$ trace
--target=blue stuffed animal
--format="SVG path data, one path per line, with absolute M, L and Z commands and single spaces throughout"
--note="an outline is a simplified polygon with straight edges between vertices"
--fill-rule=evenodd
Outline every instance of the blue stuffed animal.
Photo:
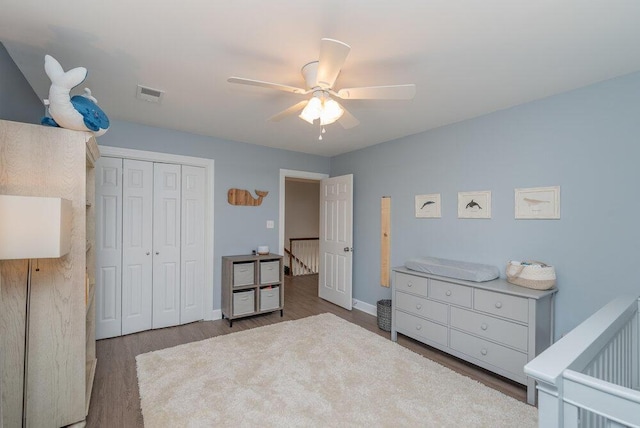
M 45 59 L 45 72 L 52 82 L 49 93 L 49 99 L 44 101 L 48 107 L 51 117 L 44 117 L 40 122 L 45 125 L 76 130 L 93 132 L 97 136 L 103 135 L 108 129 L 110 124 L 107 116 L 97 104 L 97 100 L 91 95 L 91 91 L 87 87 L 84 94 L 70 97 L 70 90 L 77 86 L 85 80 L 87 75 L 87 68 L 79 67 L 65 72 L 57 60 L 46 54 Z

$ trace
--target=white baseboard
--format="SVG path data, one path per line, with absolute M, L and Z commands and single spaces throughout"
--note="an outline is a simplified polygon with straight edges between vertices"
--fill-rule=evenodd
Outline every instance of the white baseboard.
M 206 320 L 217 320 L 222 319 L 222 313 L 221 309 L 214 309 L 211 313 L 211 317 Z
M 360 301 L 356 299 L 353 299 L 352 304 L 353 308 L 369 314 L 373 316 L 377 317 L 377 306 L 369 304 L 365 302 Z

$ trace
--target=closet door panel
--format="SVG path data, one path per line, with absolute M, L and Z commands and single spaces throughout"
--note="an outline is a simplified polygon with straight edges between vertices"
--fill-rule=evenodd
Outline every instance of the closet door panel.
M 153 305 L 152 328 L 160 328 L 180 324 L 180 274 L 181 230 L 181 165 L 155 163 L 154 168 L 153 227 Z
M 188 166 L 182 166 L 182 208 L 181 229 L 182 233 L 181 240 L 181 300 L 180 323 L 183 324 L 203 319 L 204 269 L 204 228 L 205 172 L 204 168 Z
M 96 164 L 96 253 L 97 259 L 96 282 L 96 339 L 102 339 L 121 335 L 122 329 L 121 313 L 122 237 L 122 159 L 101 157 Z
M 122 335 L 150 329 L 152 325 L 152 237 L 153 205 L 153 163 L 149 162 L 125 159 L 123 165 L 123 249 L 122 268 L 123 272 L 122 281 Z

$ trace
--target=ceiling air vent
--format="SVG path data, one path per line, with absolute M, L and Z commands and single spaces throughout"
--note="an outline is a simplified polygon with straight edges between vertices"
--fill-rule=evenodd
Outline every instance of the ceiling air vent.
M 159 103 L 164 95 L 164 91 L 163 91 L 139 85 L 137 87 L 137 98 L 146 101 L 155 103 Z

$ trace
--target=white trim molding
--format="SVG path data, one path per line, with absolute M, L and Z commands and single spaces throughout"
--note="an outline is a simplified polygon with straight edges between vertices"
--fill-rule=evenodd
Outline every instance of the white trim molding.
M 377 305 L 372 305 L 368 303 L 356 299 L 352 299 L 352 306 L 353 308 L 371 315 L 375 317 L 377 317 Z
M 155 152 L 137 150 L 108 146 L 99 146 L 101 156 L 108 157 L 123 158 L 153 162 L 157 162 L 188 165 L 205 168 L 206 177 L 205 212 L 205 287 L 204 291 L 205 303 L 203 316 L 205 320 L 213 320 L 222 318 L 219 309 L 217 314 L 213 306 L 214 296 L 214 159 L 185 156 Z

